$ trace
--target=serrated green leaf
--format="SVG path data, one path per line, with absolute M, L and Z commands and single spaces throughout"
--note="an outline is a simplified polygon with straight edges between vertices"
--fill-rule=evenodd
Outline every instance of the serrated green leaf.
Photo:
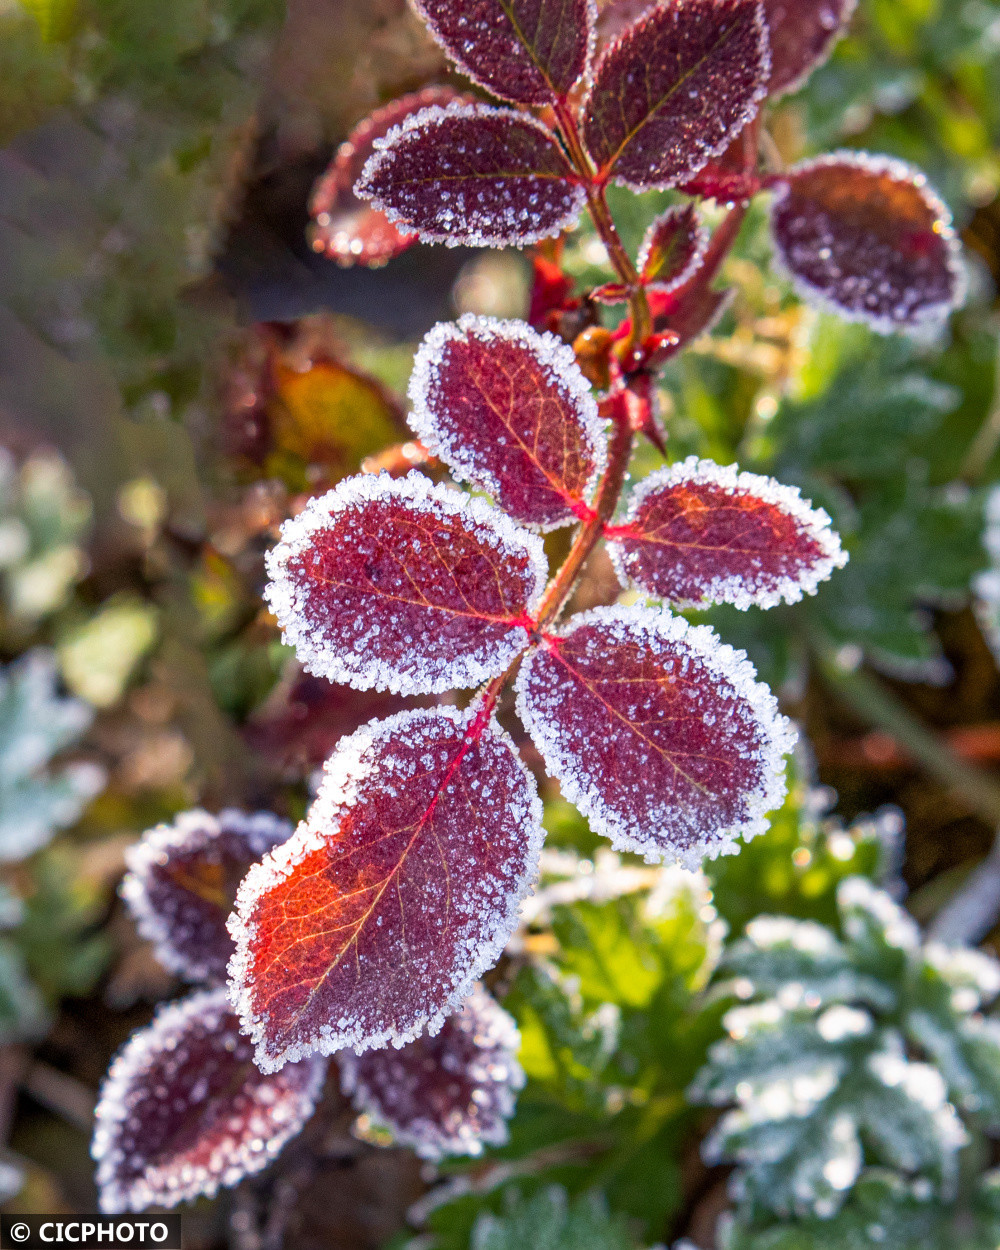
M 585 1195 L 571 1201 L 563 1188 L 552 1186 L 525 1200 L 515 1191 L 509 1195 L 504 1214 L 500 1216 L 484 1214 L 475 1224 L 469 1250 L 523 1250 L 530 1246 L 534 1250 L 633 1250 L 635 1243 L 628 1234 L 626 1221 L 620 1216 L 610 1215 L 600 1195 Z

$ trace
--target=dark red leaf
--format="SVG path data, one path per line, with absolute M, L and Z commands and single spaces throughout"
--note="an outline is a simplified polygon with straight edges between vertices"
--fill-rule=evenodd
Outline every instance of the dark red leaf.
M 759 683 L 745 655 L 722 643 L 708 626 L 694 626 L 664 611 L 634 607 L 595 609 L 571 619 L 563 635 L 549 636 L 522 666 L 517 684 L 519 713 L 549 771 L 560 782 L 564 796 L 580 808 L 596 832 L 610 838 L 616 849 L 641 853 L 650 861 L 670 859 L 691 867 L 732 847 L 736 837 L 751 838 L 768 827 L 765 813 L 780 805 L 785 789 L 782 758 L 796 739 L 767 687 Z
M 331 166 L 315 185 L 310 204 L 310 212 L 315 224 L 310 235 L 313 248 L 342 265 L 382 265 L 417 241 L 416 233 L 399 230 L 386 216 L 356 196 L 353 188 L 374 148 L 375 142 L 415 112 L 434 105 L 443 106 L 455 100 L 457 92 L 447 87 L 429 87 L 419 92 L 403 96 L 377 111 L 358 125 L 339 149 Z
M 179 814 L 172 825 L 162 824 L 146 832 L 140 841 L 126 850 L 127 871 L 120 890 L 135 917 L 140 934 L 153 943 L 156 956 L 165 967 L 190 981 L 225 981 L 228 961 L 234 950 L 226 925 L 239 885 L 251 865 L 293 834 L 293 826 L 265 811 L 251 815 L 230 809 L 215 816 L 199 809 Z
M 465 714 L 451 707 L 405 713 L 364 727 L 339 745 L 312 810 L 291 840 L 249 872 L 230 923 L 238 949 L 231 966 L 232 990 L 246 1028 L 257 1044 L 257 1061 L 265 1071 L 315 1050 L 331 1053 L 349 1047 L 357 1051 L 409 1042 L 426 1030 L 434 1032 L 496 959 L 516 924 L 519 904 L 535 879 L 541 839 L 540 808 L 534 783 L 497 723 L 478 725 L 475 707 Z
M 506 1121 L 513 1113 L 517 1093 L 525 1082 L 517 1057 L 521 1039 L 513 1020 L 481 986 L 477 986 L 461 1008 L 445 1020 L 440 1032 L 433 1036 L 426 1034 L 400 1049 L 370 1050 L 359 1056 L 344 1050 L 338 1056 L 344 1094 L 352 1098 L 356 1110 L 391 1132 L 396 1143 L 412 1147 L 422 1158 L 438 1160 L 447 1155 L 478 1155 L 485 1145 L 503 1145 L 507 1139 Z
M 634 492 L 624 524 L 608 528 L 611 554 L 623 585 L 636 587 L 680 607 L 699 607 L 725 601 L 743 609 L 755 605 L 769 609 L 782 601 L 796 603 L 847 561 L 825 511 L 812 509 L 796 488 L 781 485 L 773 480 L 694 457 L 646 477 Z
M 593 11 L 590 0 L 414 0 L 414 5 L 445 52 L 468 77 L 498 97 L 518 104 L 543 105 L 565 97 L 586 69 L 592 36 Z
M 864 321 L 882 333 L 937 324 L 961 301 L 965 290 L 958 245 L 947 209 L 918 171 L 894 159 L 841 151 L 792 168 L 774 198 L 771 223 L 778 258 L 792 276 L 802 295 L 849 319 Z
M 457 103 L 443 109 L 436 107 L 419 112 L 378 142 L 354 190 L 400 226 L 416 230 L 424 241 L 487 247 L 523 246 L 557 234 L 575 224 L 586 197 L 553 135 L 540 122 L 512 110 Z
M 262 1075 L 253 1061 L 253 1044 L 242 1036 L 224 986 L 160 1008 L 151 1026 L 137 1032 L 113 1061 L 97 1104 L 92 1153 L 98 1164 L 96 1177 L 102 1210 L 113 1213 L 167 1207 L 231 1186 L 268 1165 L 311 1116 L 323 1084 L 326 1061 L 318 1056 L 287 1067 L 278 1075 Z
M 758 102 L 765 95 L 769 64 L 767 38 L 757 0 L 664 0 L 605 50 L 597 67 L 591 94 L 585 106 L 584 135 L 601 177 L 612 178 L 636 190 L 674 186 L 691 178 L 714 156 L 722 152 L 756 113 Z
M 697 211 L 693 204 L 671 207 L 654 221 L 647 231 L 637 262 L 643 283 L 665 291 L 671 291 L 687 282 L 701 265 L 709 239 L 709 233 L 699 219 Z
M 414 700 L 380 691 L 359 691 L 303 672 L 294 660 L 289 672 L 244 727 L 245 736 L 254 750 L 278 769 L 302 776 L 321 766 L 334 750 L 339 740 L 373 718 L 383 718 L 414 705 Z M 430 706 L 434 698 L 419 701 L 420 706 Z
M 409 422 L 422 443 L 445 463 L 456 477 L 490 493 L 513 518 L 548 529 L 578 519 L 581 503 L 590 499 L 606 463 L 606 433 L 593 396 L 570 347 L 551 334 L 541 335 L 519 320 L 503 322 L 469 315 L 457 323 L 439 323 L 425 339 L 417 355 L 409 391 L 414 410 Z
M 347 479 L 282 526 L 282 542 L 268 556 L 269 584 L 264 594 L 306 671 L 362 689 L 386 689 L 396 693 L 432 693 L 456 687 L 473 687 L 502 672 L 527 644 L 530 618 L 548 574 L 541 540 L 486 503 L 412 473 L 401 479 L 369 475 Z
M 770 34 L 772 65 L 769 94 L 774 97 L 796 90 L 827 57 L 847 27 L 858 0 L 761 0 Z

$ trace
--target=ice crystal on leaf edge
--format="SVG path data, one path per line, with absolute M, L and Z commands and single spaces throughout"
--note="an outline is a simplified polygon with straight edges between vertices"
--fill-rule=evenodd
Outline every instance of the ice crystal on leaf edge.
M 634 606 L 598 607 L 570 618 L 555 637 L 564 637 L 587 625 L 608 626 L 626 640 L 634 633 L 645 633 L 669 644 L 678 644 L 704 665 L 710 674 L 730 685 L 737 699 L 745 700 L 765 740 L 760 758 L 761 783 L 755 791 L 745 794 L 746 816 L 732 827 L 703 831 L 701 839 L 689 847 L 665 846 L 636 824 L 626 822 L 611 807 L 595 785 L 586 785 L 576 777 L 577 766 L 572 754 L 561 750 L 545 719 L 533 709 L 528 683 L 535 651 L 523 663 L 515 686 L 517 712 L 543 760 L 548 773 L 559 780 L 563 796 L 586 816 L 594 832 L 609 839 L 616 850 L 641 854 L 648 863 L 676 862 L 686 869 L 698 870 L 705 859 L 738 852 L 737 839 L 748 841 L 768 829 L 767 814 L 781 805 L 787 788 L 784 761 L 798 737 L 767 685 L 756 680 L 756 671 L 744 653 L 722 642 L 711 627 L 692 624 L 666 611 Z
M 456 688 L 473 688 L 501 673 L 528 644 L 528 632 L 514 620 L 503 640 L 480 641 L 478 647 L 449 661 L 414 652 L 413 664 L 422 659 L 424 672 L 405 673 L 379 657 L 359 654 L 360 641 L 355 640 L 353 653 L 337 649 L 332 643 L 317 637 L 318 627 L 301 605 L 301 596 L 288 566 L 308 551 L 313 537 L 329 529 L 334 518 L 372 503 L 391 502 L 406 510 L 438 520 L 460 519 L 469 531 L 490 544 L 495 554 L 526 559 L 529 583 L 525 610 L 530 616 L 540 601 L 549 573 L 541 538 L 514 523 L 503 511 L 458 490 L 434 483 L 415 470 L 399 480 L 385 474 L 350 477 L 323 496 L 313 498 L 299 514 L 282 524 L 280 542 L 265 557 L 270 581 L 263 593 L 282 630 L 283 642 L 294 647 L 298 658 L 307 672 L 363 690 L 376 689 L 401 694 L 438 693 Z
M 542 808 L 534 779 L 510 739 L 493 716 L 478 735 L 490 734 L 509 751 L 512 765 L 523 781 L 526 806 L 520 817 L 525 830 L 524 867 L 517 889 L 507 894 L 504 911 L 491 917 L 489 931 L 469 948 L 467 965 L 453 970 L 451 990 L 442 1005 L 403 1030 L 391 1029 L 367 1035 L 347 1018 L 326 1026 L 308 1042 L 293 1042 L 280 1051 L 268 1050 L 268 1014 L 258 1014 L 254 1004 L 254 954 L 255 924 L 247 919 L 259 898 L 291 876 L 307 856 L 322 848 L 335 835 L 341 815 L 357 803 L 361 786 L 374 775 L 377 748 L 395 737 L 403 737 L 411 726 L 429 716 L 445 718 L 457 727 L 471 728 L 481 712 L 478 698 L 464 711 L 449 706 L 400 712 L 384 720 L 372 721 L 343 739 L 325 766 L 325 774 L 317 798 L 293 837 L 254 866 L 243 881 L 228 927 L 237 947 L 229 965 L 230 997 L 241 1019 L 242 1029 L 256 1045 L 256 1062 L 263 1072 L 273 1072 L 312 1053 L 333 1054 L 348 1048 L 358 1053 L 391 1045 L 399 1049 L 426 1032 L 432 1036 L 439 1032 L 445 1020 L 465 1002 L 479 978 L 496 962 L 517 926 L 522 901 L 534 891 L 545 832 L 542 826 Z
M 543 377 L 560 392 L 577 417 L 594 460 L 594 468 L 581 499 L 589 503 L 607 466 L 607 423 L 600 415 L 589 384 L 581 371 L 572 348 L 552 333 L 540 333 L 525 322 L 466 314 L 456 322 L 439 322 L 425 337 L 415 357 L 408 393 L 413 408 L 407 422 L 429 451 L 444 462 L 457 480 L 466 482 L 498 498 L 504 487 L 495 474 L 461 443 L 458 435 L 445 432 L 430 398 L 437 381 L 445 348 L 450 344 L 474 338 L 487 343 L 495 338 L 524 348 L 538 364 Z M 572 515 L 543 524 L 521 521 L 530 529 L 543 532 L 576 522 L 577 518 Z
M 735 573 L 727 577 L 715 577 L 706 587 L 704 596 L 698 601 L 671 600 L 672 605 L 679 608 L 701 609 L 712 603 L 730 603 L 742 612 L 754 606 L 769 610 L 782 602 L 791 604 L 816 593 L 819 585 L 848 563 L 848 555 L 841 547 L 839 536 L 831 527 L 832 521 L 824 509 L 814 507 L 802 497 L 799 488 L 782 484 L 771 478 L 738 469 L 737 465 L 722 466 L 712 461 L 691 456 L 683 461 L 651 473 L 639 482 L 630 497 L 622 525 L 627 526 L 635 522 L 642 504 L 654 492 L 685 484 L 718 486 L 735 496 L 750 496 L 778 509 L 797 523 L 802 534 L 820 548 L 822 557 L 796 577 L 783 576 L 770 588 L 748 589 L 748 575 Z M 620 583 L 624 589 L 634 588 L 654 598 L 660 597 L 629 570 L 634 558 L 615 540 L 613 532 L 607 538 L 607 548 Z

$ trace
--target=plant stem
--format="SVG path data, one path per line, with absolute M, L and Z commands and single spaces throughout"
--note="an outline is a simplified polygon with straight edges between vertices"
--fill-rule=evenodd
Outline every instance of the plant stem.
M 605 524 L 614 515 L 630 459 L 634 436 L 624 404 L 624 392 L 620 392 L 602 403 L 602 411 L 613 419 L 614 426 L 609 453 L 608 466 L 602 479 L 595 502 L 595 515 L 580 527 L 565 561 L 545 593 L 537 615 L 537 628 L 542 629 L 554 621 L 564 605 L 584 564 L 604 531 Z
M 606 200 L 605 185 L 595 179 L 593 166 L 582 144 L 575 118 L 565 102 L 560 101 L 555 107 L 557 123 L 569 154 L 582 180 L 586 192 L 590 216 L 608 254 L 609 260 L 617 275 L 628 291 L 632 332 L 624 354 L 626 359 L 652 335 L 652 319 L 647 296 L 635 267 L 621 240 Z
M 926 771 L 964 801 L 969 810 L 993 826 L 1000 826 L 1000 783 L 988 773 L 971 765 L 957 756 L 941 738 L 921 723 L 898 698 L 873 676 L 860 670 L 847 671 L 824 650 L 818 652 L 818 661 L 821 674 L 828 687 L 853 711 L 866 722 L 889 733 Z

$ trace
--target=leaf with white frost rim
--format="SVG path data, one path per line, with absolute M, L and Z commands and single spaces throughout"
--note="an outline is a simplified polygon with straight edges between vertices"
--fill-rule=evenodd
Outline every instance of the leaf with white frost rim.
M 112 1213 L 144 1210 L 151 1206 L 170 1207 L 233 1185 L 268 1165 L 311 1116 L 322 1087 L 327 1062 L 314 1057 L 274 1075 L 263 1075 L 254 1064 L 251 1041 L 241 1035 L 224 986 L 161 1007 L 150 1026 L 135 1033 L 113 1061 L 99 1097 L 91 1152 L 98 1165 L 96 1176 L 102 1210 Z
M 351 1099 L 355 1109 L 391 1132 L 395 1143 L 412 1147 L 420 1157 L 435 1160 L 451 1155 L 480 1155 L 485 1145 L 502 1146 L 508 1138 L 506 1123 L 514 1112 L 516 1095 L 524 1083 L 524 1074 L 517 1059 L 521 1039 L 514 1021 L 479 984 L 461 1008 L 447 1018 L 436 1036 L 424 1035 L 398 1050 L 391 1047 L 358 1054 L 344 1050 L 337 1056 L 343 1093 Z
M 966 278 L 950 212 L 920 170 L 895 159 L 842 150 L 795 166 L 781 176 L 771 208 L 771 232 L 776 248 L 776 261 L 789 275 L 802 297 L 845 319 L 863 321 L 880 333 L 936 329 L 965 296 Z
M 743 610 L 755 605 L 764 608 L 798 601 L 848 562 L 824 509 L 813 509 L 796 488 L 729 466 L 691 458 L 647 476 L 634 491 L 623 523 L 607 529 L 608 548 L 621 582 L 680 607 L 699 607 L 723 601 Z
M 354 188 L 356 194 L 384 213 L 391 222 L 418 232 L 423 242 L 482 247 L 524 246 L 555 236 L 575 225 L 586 199 L 584 189 L 551 132 L 527 113 L 457 102 L 445 108 L 431 107 L 413 115 L 378 141 Z
M 419 439 L 450 468 L 455 477 L 491 494 L 505 511 L 519 521 L 546 529 L 579 520 L 579 505 L 589 502 L 608 461 L 605 423 L 571 348 L 552 334 L 540 334 L 525 323 L 466 315 L 456 323 L 438 323 L 424 340 L 416 356 L 409 391 L 413 411 L 408 421 Z
M 171 824 L 161 824 L 145 833 L 139 842 L 125 849 L 127 870 L 119 891 L 132 913 L 140 935 L 153 944 L 157 959 L 169 970 L 191 981 L 224 981 L 233 945 L 226 926 L 239 883 L 253 863 L 293 834 L 293 826 L 268 812 L 249 814 L 229 808 L 216 816 L 200 809 L 180 813 Z
M 434 693 L 453 688 L 474 687 L 503 672 L 528 643 L 530 619 L 545 586 L 547 570 L 542 541 L 481 500 L 438 484 L 415 472 L 397 481 L 384 474 L 349 478 L 282 526 L 282 540 L 266 559 L 271 581 L 264 593 L 289 643 L 308 672 L 364 690 L 372 688 L 400 693 Z
M 294 837 L 249 871 L 229 925 L 238 947 L 230 965 L 231 989 L 246 1030 L 257 1045 L 257 1063 L 267 1072 L 312 1051 L 362 1050 L 410 1042 L 426 1030 L 433 1035 L 502 951 L 517 922 L 519 905 L 535 881 L 542 837 L 541 810 L 534 781 L 496 721 L 484 721 L 475 702 L 466 712 L 449 707 L 403 713 L 365 726 L 342 741 L 328 763 L 318 797 Z
M 767 829 L 766 813 L 780 806 L 786 789 L 783 760 L 796 738 L 768 688 L 759 682 L 745 655 L 724 644 L 707 626 L 694 626 L 664 611 L 622 607 L 595 609 L 572 618 L 558 635 L 548 635 L 522 666 L 517 683 L 519 713 L 550 773 L 559 780 L 564 796 L 587 816 L 596 833 L 609 837 L 616 849 L 639 852 L 651 861 L 676 860 L 688 868 L 731 849 L 737 837 L 750 838 Z

